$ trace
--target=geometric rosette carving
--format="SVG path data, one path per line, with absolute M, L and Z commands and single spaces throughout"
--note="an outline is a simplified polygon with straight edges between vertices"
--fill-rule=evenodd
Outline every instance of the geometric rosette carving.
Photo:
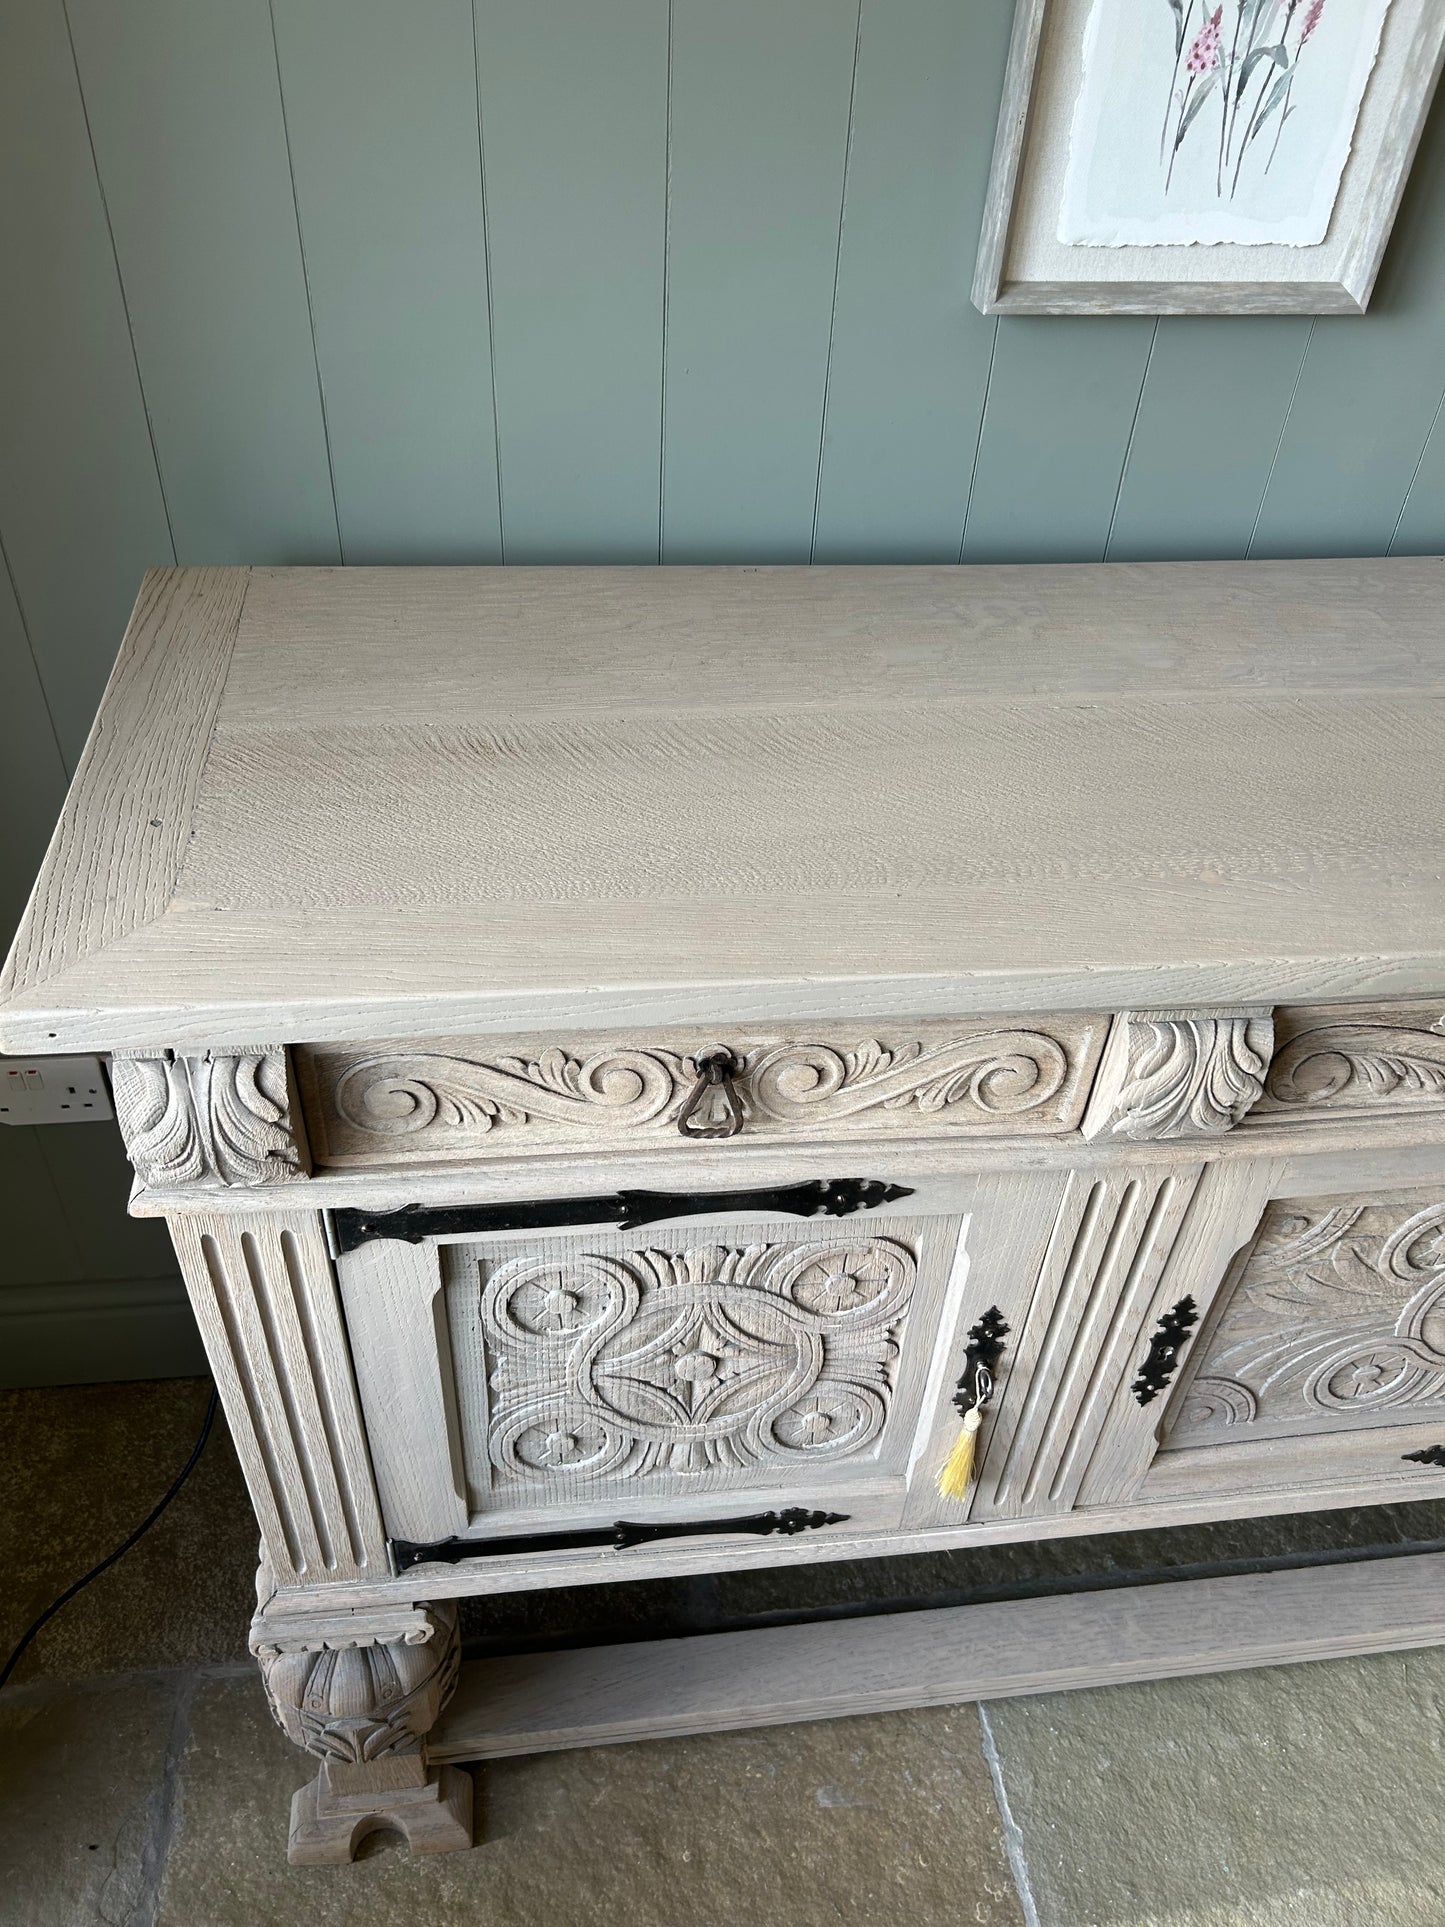
M 483 1277 L 481 1309 L 488 1384 L 488 1452 L 494 1498 L 535 1504 L 546 1485 L 629 1487 L 654 1475 L 737 1474 L 768 1466 L 793 1468 L 854 1457 L 872 1449 L 886 1425 L 893 1395 L 893 1371 L 916 1274 L 916 1254 L 898 1238 L 861 1238 L 830 1243 L 778 1242 L 529 1256 L 502 1263 Z

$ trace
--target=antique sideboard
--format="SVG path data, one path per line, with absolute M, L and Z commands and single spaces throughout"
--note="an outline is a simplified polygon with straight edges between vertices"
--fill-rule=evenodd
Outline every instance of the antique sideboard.
M 1121 1601 L 1025 1602 L 459 1667 L 456 1600 L 466 1595 L 1445 1496 L 1445 563 L 1433 560 L 905 569 L 176 569 L 148 576 L 0 989 L 0 1046 L 11 1052 L 104 1051 L 136 1180 L 131 1209 L 167 1218 L 257 1515 L 262 1545 L 252 1643 L 277 1721 L 321 1766 L 292 1808 L 292 1859 L 343 1859 L 377 1825 L 438 1851 L 471 1841 L 469 1759 L 490 1753 L 1445 1638 L 1437 1561 L 1149 1587 Z

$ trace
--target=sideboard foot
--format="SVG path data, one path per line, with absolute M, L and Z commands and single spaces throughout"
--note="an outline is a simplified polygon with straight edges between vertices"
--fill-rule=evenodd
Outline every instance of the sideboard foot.
M 469 1849 L 472 1844 L 473 1782 L 465 1768 L 447 1765 L 431 1769 L 422 1785 L 375 1792 L 337 1793 L 329 1784 L 326 1768 L 292 1797 L 287 1861 L 296 1866 L 351 1862 L 361 1841 L 374 1832 L 389 1830 L 402 1833 L 412 1853 L 441 1853 Z
M 291 1613 L 275 1599 L 265 1567 L 257 1578 L 261 1605 L 253 1622 L 251 1640 L 273 1715 L 288 1737 L 322 1761 L 318 1776 L 293 1797 L 287 1857 L 294 1866 L 351 1861 L 360 1842 L 375 1831 L 400 1831 L 413 1852 L 453 1852 L 471 1847 L 473 1791 L 470 1775 L 455 1765 L 430 1766 L 426 1754 L 426 1736 L 456 1686 L 460 1664 L 456 1605 L 447 1601 L 389 1610 Z

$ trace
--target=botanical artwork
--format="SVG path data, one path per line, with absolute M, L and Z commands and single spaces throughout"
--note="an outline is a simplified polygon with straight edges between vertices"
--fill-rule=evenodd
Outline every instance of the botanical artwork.
M 1390 0 L 1094 0 L 1085 35 L 1082 81 L 1075 109 L 1057 233 L 1061 242 L 1077 245 L 1320 244 L 1328 229 Z

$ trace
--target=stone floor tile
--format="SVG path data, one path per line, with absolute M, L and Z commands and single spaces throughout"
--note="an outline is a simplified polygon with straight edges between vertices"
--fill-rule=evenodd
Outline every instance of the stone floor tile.
M 985 1708 L 1041 1927 L 1440 1927 L 1445 1921 L 1445 1754 L 1445 1651 L 1436 1650 L 997 1702 Z
M 124 1539 L 164 1493 L 194 1446 L 210 1389 L 210 1380 L 168 1380 L 0 1393 L 0 1566 L 7 1578 L 0 1595 L 0 1653 L 55 1596 Z M 160 1521 L 118 1564 L 84 1590 L 38 1637 L 21 1663 L 15 1678 L 64 1677 L 246 1658 L 246 1627 L 254 1606 L 257 1530 L 224 1421 L 219 1414 L 204 1453 L 189 1481 Z
M 8 1693 L 0 1703 L 0 1919 L 17 1927 L 108 1927 L 148 1918 L 154 1847 L 163 1824 L 163 1777 L 175 1701 L 174 1691 L 158 1685 L 117 1685 L 105 1689 L 37 1697 Z
M 197 1698 L 182 1785 L 184 1815 L 163 1888 L 157 1927 L 393 1927 L 401 1920 L 433 1927 L 797 1927 L 1022 1927 L 973 1709 L 939 1710 L 498 1761 L 477 1769 L 478 1846 L 469 1853 L 421 1859 L 376 1838 L 353 1867 L 290 1870 L 283 1859 L 287 1802 L 311 1767 L 270 1724 L 259 1689 L 248 1681 L 214 1683 Z

